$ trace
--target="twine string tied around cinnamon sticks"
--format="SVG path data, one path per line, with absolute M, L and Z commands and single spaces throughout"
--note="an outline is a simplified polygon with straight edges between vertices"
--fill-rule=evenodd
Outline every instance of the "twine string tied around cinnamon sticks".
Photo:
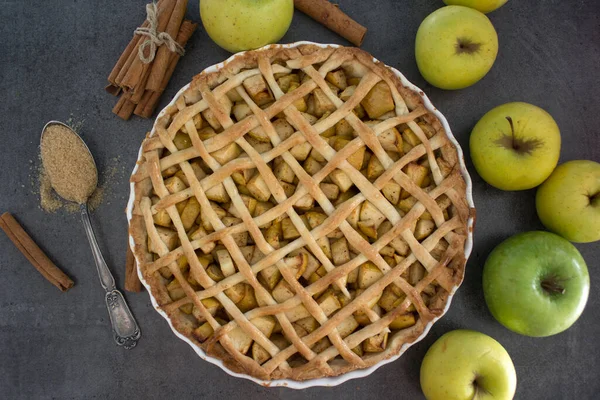
M 138 27 L 133 34 L 139 34 L 149 37 L 138 47 L 138 54 L 141 61 L 145 64 L 151 63 L 154 59 L 158 46 L 165 45 L 171 52 L 175 52 L 182 56 L 185 52 L 183 47 L 178 43 L 166 32 L 157 32 L 158 20 L 158 14 L 156 2 L 151 3 L 146 5 L 147 19 L 149 26 L 147 27 Z M 148 56 L 145 55 L 145 51 L 149 46 L 149 52 Z

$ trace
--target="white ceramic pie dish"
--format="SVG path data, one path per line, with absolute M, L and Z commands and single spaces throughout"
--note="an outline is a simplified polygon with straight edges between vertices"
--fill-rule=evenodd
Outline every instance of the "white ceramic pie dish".
M 221 360 L 207 355 L 202 349 L 176 330 L 167 315 L 159 307 L 151 291 L 140 270 L 138 268 L 138 276 L 150 295 L 151 302 L 156 311 L 165 318 L 176 336 L 189 344 L 201 358 L 213 364 L 218 366 L 230 375 L 250 380 L 265 387 L 287 387 L 295 389 L 303 389 L 316 386 L 323 386 L 330 387 L 338 385 L 349 380 L 367 376 L 383 365 L 387 364 L 396 360 L 411 346 L 424 338 L 433 324 L 446 313 L 451 303 L 452 298 L 459 286 L 455 287 L 449 295 L 443 313 L 437 318 L 428 323 L 423 332 L 416 340 L 403 346 L 398 354 L 368 368 L 355 370 L 339 376 L 314 379 L 303 381 L 298 381 L 286 379 L 265 381 L 248 375 L 234 372 L 228 369 Z M 453 135 L 446 119 L 432 104 L 424 92 L 410 82 L 397 70 L 388 66 L 406 87 L 421 95 L 425 107 L 439 119 L 445 130 L 449 139 L 456 148 L 459 158 L 460 170 L 466 184 L 466 199 L 470 208 L 475 208 L 472 196 L 472 182 L 465 165 L 462 149 Z M 473 245 L 473 236 L 474 218 L 472 215 L 468 221 L 467 237 L 464 252 L 466 262 L 471 253 Z M 342 47 L 334 44 L 321 44 L 304 41 L 281 45 L 285 49 L 307 44 L 322 47 Z M 131 220 L 134 201 L 134 184 L 130 183 L 131 192 L 126 210 L 128 224 Z M 223 65 L 242 53 L 237 53 L 221 63 L 206 68 L 203 72 L 213 72 L 223 67 Z M 161 117 L 169 106 L 173 105 L 179 96 L 189 87 L 188 83 L 180 90 L 166 107 L 158 114 L 157 119 Z M 133 238 L 129 235 L 129 246 L 134 247 Z M 136 160 L 140 161 L 142 156 L 141 146 Z M 131 174 L 134 175 L 138 169 L 137 162 Z M 152 129 L 150 136 L 155 134 L 156 130 Z

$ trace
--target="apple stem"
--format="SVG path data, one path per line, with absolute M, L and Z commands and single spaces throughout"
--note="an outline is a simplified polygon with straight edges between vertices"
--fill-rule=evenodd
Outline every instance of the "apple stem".
M 541 281 L 541 287 L 547 292 L 551 294 L 564 294 L 565 290 L 565 288 L 561 285 L 560 284 L 555 277 L 551 277 Z
M 511 144 L 513 149 L 515 150 L 519 150 L 518 146 L 515 143 L 515 134 L 513 121 L 511 117 L 510 116 L 506 116 L 508 117 L 504 117 L 508 120 L 511 130 Z
M 528 139 L 524 138 L 517 138 L 515 129 L 513 121 L 509 115 L 505 117 L 509 124 L 511 132 L 510 135 L 504 134 L 504 132 L 499 132 L 503 135 L 495 141 L 497 145 L 507 149 L 511 149 L 517 153 L 523 155 L 530 155 L 538 148 L 543 147 L 544 143 L 542 139 L 536 138 L 532 138 Z
M 478 52 L 481 46 L 481 43 L 474 43 L 471 39 L 465 38 L 458 38 L 455 45 L 455 49 L 457 54 L 464 54 L 462 53 L 470 54 L 474 54 Z

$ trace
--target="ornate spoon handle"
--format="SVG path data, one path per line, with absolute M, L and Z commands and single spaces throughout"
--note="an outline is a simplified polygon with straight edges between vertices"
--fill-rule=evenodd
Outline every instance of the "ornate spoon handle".
M 91 224 L 86 203 L 81 206 L 81 216 L 85 231 L 91 247 L 102 287 L 106 290 L 106 295 L 105 299 L 116 343 L 126 349 L 130 349 L 136 346 L 137 342 L 141 335 L 141 331 L 126 302 L 121 292 L 116 289 L 114 279 L 102 255 L 96 240 Z

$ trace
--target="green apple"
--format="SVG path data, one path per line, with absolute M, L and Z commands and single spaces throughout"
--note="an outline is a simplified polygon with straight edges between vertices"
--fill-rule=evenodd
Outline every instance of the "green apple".
M 448 5 L 459 5 L 468 7 L 473 8 L 479 11 L 484 13 L 488 13 L 493 11 L 499 8 L 505 4 L 509 0 L 444 0 L 444 3 Z
M 482 400 L 486 399 L 509 400 L 513 398 L 516 388 L 516 373 L 514 365 L 509 355 L 502 345 L 492 338 L 482 333 L 469 330 L 454 330 L 443 335 L 432 345 L 426 354 L 421 365 L 420 376 L 421 387 L 427 400 Z
M 504 190 L 523 190 L 530 189 L 539 185 L 550 175 L 557 164 L 559 158 L 561 143 L 560 131 L 552 116 L 542 109 L 531 104 L 519 102 L 514 102 L 499 106 L 486 113 L 475 126 L 470 137 L 470 152 L 473 163 L 478 173 L 486 182 L 495 187 Z
M 504 241 L 493 250 L 486 261 L 483 272 L 483 289 L 486 302 L 491 313 L 501 324 L 513 331 L 527 336 L 544 337 L 559 333 L 570 327 L 580 317 L 588 298 L 590 281 L 586 264 L 578 250 L 568 241 L 552 232 L 534 231 L 515 235 Z
M 498 52 L 498 39 L 497 34 L 491 22 L 485 15 L 478 11 L 470 8 L 459 6 L 446 6 L 435 11 L 422 22 L 417 33 L 415 45 L 415 54 L 418 67 L 422 75 L 430 84 L 443 89 L 461 89 L 472 85 L 484 77 L 492 67 Z
M 276 42 L 284 36 L 288 29 L 292 20 L 294 8 L 293 0 L 200 0 L 200 12 L 203 25 L 210 38 L 221 47 L 231 52 L 235 52 L 257 48 Z
M 589 160 L 576 160 L 563 163 L 555 169 L 550 176 L 538 189 L 536 196 L 536 205 L 538 216 L 546 228 L 574 242 L 586 243 L 600 240 L 600 164 Z

